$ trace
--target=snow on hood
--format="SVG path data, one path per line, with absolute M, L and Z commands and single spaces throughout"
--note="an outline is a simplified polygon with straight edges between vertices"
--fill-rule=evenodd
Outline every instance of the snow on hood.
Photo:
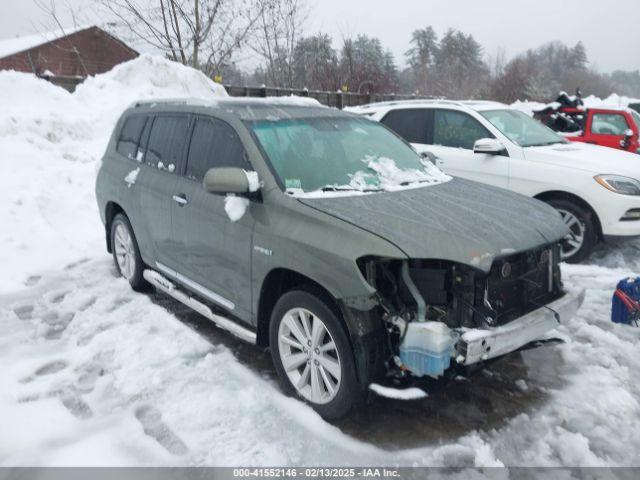
M 617 174 L 640 180 L 640 157 L 636 154 L 616 149 L 579 142 L 569 142 L 571 143 L 532 147 L 527 147 L 523 149 L 526 159 L 543 163 L 547 163 L 590 172 L 594 174 Z
M 398 247 L 410 258 L 441 259 L 465 264 L 484 271 L 489 270 L 495 258 L 532 249 L 547 244 L 558 241 L 569 232 L 557 211 L 540 201 L 505 190 L 462 179 L 456 178 L 429 188 L 419 188 L 357 196 L 329 198 L 299 198 L 302 203 L 360 227 L 387 240 Z

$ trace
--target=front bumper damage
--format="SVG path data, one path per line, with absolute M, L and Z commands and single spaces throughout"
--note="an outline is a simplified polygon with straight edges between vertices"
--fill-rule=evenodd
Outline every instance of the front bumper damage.
M 456 332 L 460 335 L 455 347 L 456 355 L 455 361 L 460 365 L 467 366 L 498 357 L 517 350 L 526 345 L 542 338 L 545 333 L 573 317 L 584 301 L 585 292 L 582 290 L 578 292 L 568 292 L 561 298 L 504 325 L 490 329 L 468 329 Z

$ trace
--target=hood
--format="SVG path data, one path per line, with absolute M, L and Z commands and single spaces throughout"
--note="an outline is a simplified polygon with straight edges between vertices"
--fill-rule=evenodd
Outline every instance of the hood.
M 536 147 L 527 147 L 523 149 L 525 157 L 528 160 L 564 166 L 575 169 L 585 170 L 591 172 L 595 175 L 600 174 L 614 174 L 626 176 L 640 180 L 640 155 L 612 148 L 578 142 L 569 142 L 571 143 Z
M 569 233 L 559 214 L 551 207 L 537 200 L 505 190 L 462 179 L 457 178 L 442 184 L 406 190 L 344 197 L 318 198 L 300 198 L 299 202 L 358 226 L 389 241 L 411 258 L 448 260 L 472 266 L 484 271 L 489 271 L 495 258 L 520 252 L 558 241 Z

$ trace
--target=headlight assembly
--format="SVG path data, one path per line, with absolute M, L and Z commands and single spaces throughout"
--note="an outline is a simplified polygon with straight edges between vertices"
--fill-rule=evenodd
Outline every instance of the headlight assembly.
M 640 196 L 640 181 L 632 178 L 616 175 L 599 175 L 593 178 L 601 185 L 611 191 L 619 194 L 628 195 Z

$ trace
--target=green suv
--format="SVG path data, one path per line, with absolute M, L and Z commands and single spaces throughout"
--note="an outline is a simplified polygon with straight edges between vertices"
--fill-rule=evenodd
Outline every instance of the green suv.
M 530 345 L 579 308 L 583 294 L 564 293 L 560 277 L 559 242 L 569 231 L 555 210 L 538 201 L 503 190 L 447 176 L 382 124 L 301 99 L 225 99 L 213 102 L 183 101 L 138 102 L 124 112 L 112 135 L 97 178 L 96 193 L 101 216 L 106 228 L 106 242 L 119 272 L 137 290 L 150 283 L 242 339 L 269 349 L 285 390 L 308 403 L 327 419 L 339 418 L 365 399 L 372 383 L 398 388 L 414 385 L 427 389 L 480 366 L 486 361 Z

